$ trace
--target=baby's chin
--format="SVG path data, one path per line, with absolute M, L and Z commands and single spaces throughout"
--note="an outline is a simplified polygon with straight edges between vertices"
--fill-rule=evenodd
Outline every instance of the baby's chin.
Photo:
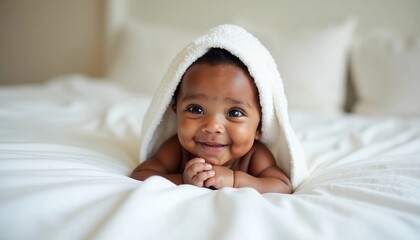
M 230 166 L 232 161 L 229 159 L 223 159 L 223 156 L 216 156 L 216 154 L 211 154 L 195 149 L 190 149 L 192 150 L 187 149 L 187 151 L 188 151 L 194 155 L 195 156 L 204 159 L 206 163 L 217 166 Z
M 230 167 L 232 161 L 226 160 L 222 160 L 212 156 L 204 156 L 200 158 L 202 158 L 206 161 L 205 162 L 215 166 L 223 166 Z
M 218 158 L 209 156 L 202 156 L 202 157 L 206 162 L 207 163 L 214 165 L 223 165 L 221 161 Z

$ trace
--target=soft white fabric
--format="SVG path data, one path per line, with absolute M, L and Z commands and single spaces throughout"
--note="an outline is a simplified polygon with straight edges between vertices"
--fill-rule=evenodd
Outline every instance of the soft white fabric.
M 260 194 L 251 188 L 237 189 L 230 188 L 214 191 L 187 185 L 176 186 L 162 177 L 153 177 L 143 182 L 126 177 L 137 164 L 137 151 L 133 150 L 130 143 L 138 144 L 138 128 L 150 99 L 146 96 L 137 96 L 103 81 L 96 81 L 78 76 L 55 80 L 44 85 L 0 87 L 0 239 L 118 239 L 122 240 L 137 239 L 320 239 L 328 240 L 347 239 L 418 239 L 420 232 L 420 118 L 372 117 L 341 115 L 333 116 L 302 113 L 292 113 L 290 119 L 307 155 L 310 174 L 293 195 L 273 194 Z
M 135 21 L 131 21 L 124 26 L 119 34 L 109 69 L 107 71 L 107 77 L 124 86 L 138 91 L 144 93 L 153 94 L 175 55 L 193 39 L 199 35 L 198 33 L 170 26 L 166 26 Z
M 172 63 L 157 91 L 146 114 L 143 126 L 140 151 L 140 162 L 144 161 L 154 154 L 161 144 L 177 132 L 177 119 L 170 106 L 173 94 L 187 68 L 197 59 L 213 47 L 226 49 L 241 60 L 247 67 L 258 89 L 262 115 L 261 120 L 262 125 L 261 129 L 262 133 L 261 141 L 269 148 L 275 157 L 278 165 L 290 178 L 294 189 L 302 182 L 307 175 L 306 161 L 302 150 L 289 123 L 286 98 L 284 94 L 282 80 L 275 64 L 270 54 L 258 40 L 244 29 L 238 26 L 226 24 L 215 27 L 202 36 L 193 41 L 178 54 Z
M 354 111 L 359 113 L 412 115 L 420 116 L 420 100 L 419 96 L 420 88 L 420 37 L 403 37 L 389 31 L 379 31 L 365 36 L 358 39 L 355 44 L 352 51 L 351 68 L 357 96 L 357 100 Z
M 297 109 L 324 112 L 342 112 L 346 97 L 346 84 L 348 64 L 348 55 L 353 38 L 356 26 L 356 21 L 352 19 L 322 28 L 285 30 L 279 29 L 272 26 L 265 26 L 242 19 L 237 18 L 235 21 L 246 28 L 263 42 L 276 60 L 282 75 L 287 98 L 291 109 Z
M 122 160 L 130 157 L 138 159 L 139 138 L 143 116 L 151 100 L 151 95 L 139 95 L 122 89 L 113 82 L 100 79 L 91 80 L 87 77 L 78 75 L 59 76 L 46 84 L 13 86 L 0 88 L 1 117 L 0 115 L 1 130 L 11 135 L 18 134 L 17 138 L 22 137 L 23 142 L 28 141 L 37 143 L 38 136 L 49 136 L 61 139 L 56 144 L 67 144 L 91 148 L 96 145 L 95 141 L 91 141 L 90 137 L 98 134 L 104 137 L 106 141 L 115 141 L 124 139 L 124 145 L 111 148 L 107 152 L 120 148 L 125 152 L 129 152 L 129 156 L 122 156 Z M 83 136 L 76 136 L 73 140 L 72 129 L 78 129 Z M 8 138 L 1 137 L 2 141 Z

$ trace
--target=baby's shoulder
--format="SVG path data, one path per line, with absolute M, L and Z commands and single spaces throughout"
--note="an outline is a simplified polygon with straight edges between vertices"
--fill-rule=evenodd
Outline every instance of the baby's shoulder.
M 265 158 L 274 159 L 274 157 L 270 150 L 269 149 L 265 144 L 258 141 L 255 141 L 253 146 L 252 149 L 252 155 L 251 159 L 259 158 Z
M 177 135 L 174 135 L 166 140 L 159 148 L 159 152 L 167 153 L 171 153 L 178 152 L 180 148 L 180 143 L 178 139 Z
M 253 147 L 252 146 L 253 151 L 269 151 L 268 147 L 263 143 L 259 141 L 255 141 Z

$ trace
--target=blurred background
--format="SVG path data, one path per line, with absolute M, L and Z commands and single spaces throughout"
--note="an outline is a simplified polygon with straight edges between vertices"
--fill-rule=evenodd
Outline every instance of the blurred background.
M 150 23 L 174 25 L 187 29 L 201 31 L 221 23 L 230 22 L 238 18 L 253 21 L 263 25 L 268 24 L 286 29 L 291 28 L 321 25 L 329 22 L 340 21 L 351 16 L 359 20 L 358 34 L 380 27 L 388 28 L 406 35 L 420 35 L 420 0 L 404 0 L 400 1 L 390 0 L 321 0 L 317 1 L 303 0 L 292 1 L 278 0 L 267 0 L 255 1 L 251 0 L 211 1 L 184 0 L 180 1 L 148 0 L 43 0 L 32 1 L 20 0 L 0 0 L 0 84 L 32 83 L 45 81 L 57 75 L 72 73 L 78 73 L 96 77 L 103 77 L 107 70 L 110 56 L 109 46 L 114 43 L 113 31 L 117 31 L 119 25 L 128 16 Z

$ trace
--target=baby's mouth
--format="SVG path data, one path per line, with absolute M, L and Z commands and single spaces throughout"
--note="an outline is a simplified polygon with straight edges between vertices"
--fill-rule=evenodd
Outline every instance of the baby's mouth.
M 201 147 L 202 147 L 205 152 L 212 153 L 216 153 L 220 152 L 229 145 L 223 144 L 212 142 L 198 142 Z

